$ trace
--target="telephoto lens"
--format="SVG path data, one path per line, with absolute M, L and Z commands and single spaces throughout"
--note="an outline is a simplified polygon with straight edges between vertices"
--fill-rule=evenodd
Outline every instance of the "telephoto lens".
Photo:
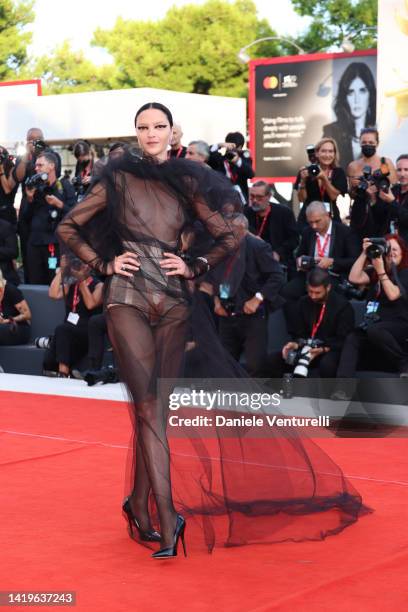
M 35 338 L 34 343 L 34 344 L 37 348 L 44 349 L 48 349 L 50 346 L 52 338 L 52 336 L 46 336 L 44 337 L 39 337 Z

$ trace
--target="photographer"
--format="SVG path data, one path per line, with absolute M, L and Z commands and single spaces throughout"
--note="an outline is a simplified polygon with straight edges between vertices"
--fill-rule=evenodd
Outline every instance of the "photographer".
M 347 277 L 352 265 L 358 256 L 358 242 L 348 227 L 341 223 L 333 221 L 324 204 L 316 201 L 309 204 L 306 214 L 308 226 L 302 233 L 301 240 L 297 253 L 297 274 L 284 288 L 282 292 L 283 297 L 288 300 L 296 300 L 306 293 L 306 274 L 315 266 L 329 271 L 332 277 L 333 290 L 337 288 Z
M 30 232 L 30 216 L 26 217 L 26 210 L 28 206 L 25 184 L 26 180 L 35 174 L 35 164 L 37 157 L 45 151 L 52 152 L 57 158 L 56 173 L 57 179 L 61 173 L 61 160 L 59 154 L 53 151 L 45 142 L 42 130 L 38 128 L 32 128 L 28 130 L 26 138 L 26 151 L 24 155 L 17 158 L 13 174 L 14 182 L 22 184 L 22 198 L 19 211 L 18 220 L 18 233 L 20 237 L 20 245 L 24 272 L 25 282 L 28 283 L 32 282 L 30 278 L 27 263 L 27 245 Z
M 382 232 L 378 235 L 383 235 L 389 233 L 398 233 L 407 244 L 408 242 L 408 154 L 403 154 L 398 157 L 396 167 L 398 182 L 386 191 L 380 190 L 378 194 L 377 208 L 381 207 L 382 217 Z M 372 233 L 373 237 L 378 234 Z
M 215 170 L 225 174 L 239 192 L 245 205 L 248 201 L 248 180 L 254 177 L 254 172 L 252 166 L 252 162 L 249 151 L 243 149 L 245 141 L 244 137 L 239 131 L 226 134 L 225 142 L 215 144 L 210 147 L 210 155 L 208 161 L 208 165 Z M 225 153 L 221 154 L 219 149 L 225 149 Z
M 274 192 L 273 185 L 262 181 L 255 181 L 249 189 L 249 206 L 246 207 L 245 214 L 248 220 L 250 231 L 270 244 L 272 248 L 275 259 L 292 271 L 295 267 L 293 252 L 297 248 L 299 241 L 299 236 L 293 212 L 285 205 L 274 203 L 270 201 Z
M 92 179 L 92 176 L 94 164 L 94 156 L 88 141 L 80 140 L 75 143 L 73 149 L 73 153 L 77 161 L 75 171 L 75 175 L 72 180 L 72 184 L 75 190 L 76 196 L 78 202 L 82 200 Z
M 338 164 L 338 152 L 336 142 L 331 138 L 323 138 L 317 143 L 315 147 L 308 147 L 307 151 L 310 163 L 309 166 L 305 166 L 300 169 L 294 187 L 298 192 L 298 199 L 303 205 L 300 211 L 297 222 L 301 232 L 307 224 L 307 220 L 306 216 L 308 205 L 313 201 L 323 201 L 332 219 L 336 221 L 341 221 L 339 210 L 336 203 L 336 199 L 340 194 L 344 195 L 348 188 L 346 175 L 344 171 Z
M 30 333 L 31 311 L 21 291 L 5 279 L 0 271 L 0 345 L 18 345 L 25 344 L 29 341 Z
M 345 341 L 337 374 L 338 378 L 354 378 L 360 358 L 370 367 L 371 362 L 375 361 L 375 368 L 383 370 L 390 366 L 404 376 L 408 374 L 408 355 L 406 351 L 408 334 L 408 248 L 398 235 L 387 235 L 382 244 L 373 244 L 369 237 L 363 240 L 363 250 L 350 271 L 349 280 L 358 285 L 368 285 L 371 289 L 363 322 L 358 329 L 352 332 Z M 367 270 L 367 264 L 371 264 L 372 268 Z
M 25 209 L 23 219 L 30 227 L 27 249 L 27 265 L 31 284 L 49 284 L 53 278 L 58 265 L 59 255 L 59 249 L 58 240 L 55 234 L 55 229 L 62 218 L 74 203 L 66 194 L 56 176 L 57 160 L 53 153 L 44 152 L 36 158 L 35 167 L 36 173 L 25 182 L 26 189 L 27 205 Z
M 304 361 L 301 370 L 295 374 L 301 376 L 318 376 L 324 378 L 335 378 L 337 370 L 341 348 L 345 338 L 354 327 L 354 311 L 347 299 L 332 290 L 331 279 L 328 271 L 320 268 L 315 268 L 307 275 L 307 295 L 302 297 L 298 303 L 296 309 L 285 309 L 288 331 L 293 339 L 284 346 L 281 353 L 276 353 L 270 358 L 269 376 L 273 378 L 281 378 L 285 372 L 293 372 L 297 367 L 299 360 Z M 311 370 L 307 369 L 311 362 Z
M 377 154 L 377 150 L 379 143 L 379 134 L 377 129 L 372 127 L 362 128 L 360 135 L 361 158 L 350 163 L 347 168 L 347 175 L 349 179 L 351 190 L 351 196 L 354 197 L 354 190 L 358 185 L 361 177 L 366 166 L 371 167 L 371 174 L 380 169 L 382 164 L 385 163 L 389 170 L 389 179 L 391 184 L 396 183 L 396 175 L 394 166 L 392 162 L 389 158 L 383 158 Z
M 44 358 L 44 371 L 58 371 L 58 377 L 69 377 L 72 366 L 88 352 L 88 323 L 91 316 L 97 313 L 103 302 L 103 283 L 91 276 L 89 266 L 76 259 L 69 263 L 63 255 L 62 260 L 62 268 L 58 269 L 56 274 L 49 288 L 49 296 L 53 299 L 64 299 L 67 313 L 65 321 L 56 328 L 49 347 Z
M 0 147 L 0 220 L 6 221 L 16 227 L 17 223 L 17 217 L 14 205 L 15 198 L 18 186 L 12 175 L 12 171 L 14 167 L 12 158 L 4 147 Z
M 280 265 L 274 258 L 270 245 L 249 233 L 247 218 L 242 214 L 236 214 L 231 223 L 237 232 L 241 230 L 244 236 L 241 242 L 240 251 L 226 261 L 222 280 L 217 287 L 217 294 L 214 300 L 214 312 L 219 318 L 219 333 L 222 344 L 238 362 L 243 352 L 246 360 L 246 367 L 250 376 L 258 377 L 262 375 L 265 366 L 267 351 L 267 318 L 270 310 L 281 306 L 282 301 L 278 294 L 284 279 Z
M 383 157 L 379 168 L 372 172 L 370 166 L 364 166 L 362 175 L 359 179 L 358 183 L 353 187 L 351 192 L 354 198 L 350 213 L 350 226 L 357 237 L 362 240 L 364 236 L 370 235 L 376 237 L 380 237 L 390 232 L 394 234 L 398 207 L 396 204 L 396 195 L 398 192 L 398 186 L 391 188 L 390 178 L 391 174 L 391 170 L 387 163 L 386 158 Z
M 210 150 L 209 146 L 205 141 L 199 140 L 194 140 L 189 143 L 186 152 L 185 157 L 190 160 L 205 164 L 207 163 L 210 155 Z

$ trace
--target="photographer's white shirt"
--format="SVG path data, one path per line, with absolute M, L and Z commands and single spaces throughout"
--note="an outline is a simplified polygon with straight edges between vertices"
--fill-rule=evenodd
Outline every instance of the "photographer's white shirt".
M 314 256 L 316 258 L 323 257 L 329 257 L 330 247 L 331 243 L 332 221 L 330 221 L 330 224 L 326 234 L 323 235 L 316 232 L 316 242 Z

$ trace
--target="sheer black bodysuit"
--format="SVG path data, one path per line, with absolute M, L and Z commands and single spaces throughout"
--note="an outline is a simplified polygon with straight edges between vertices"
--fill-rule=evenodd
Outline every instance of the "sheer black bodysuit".
M 166 396 L 157 393 L 157 380 L 181 377 L 187 339 L 191 337 L 191 327 L 198 326 L 203 335 L 202 323 L 191 318 L 191 302 L 185 279 L 178 276 L 168 277 L 159 265 L 164 252 L 176 252 L 186 218 L 200 220 L 213 238 L 212 246 L 203 254 L 212 269 L 236 249 L 238 244 L 228 224 L 214 205 L 214 193 L 207 189 L 211 171 L 205 172 L 202 193 L 198 181 L 187 181 L 192 197 L 187 205 L 168 186 L 168 182 L 146 178 L 140 170 L 134 172 L 117 169 L 94 185 L 90 192 L 64 219 L 58 229 L 59 237 L 68 248 L 97 271 L 108 275 L 105 303 L 109 335 L 121 375 L 131 395 L 131 413 L 135 434 L 132 454 L 131 487 L 131 506 L 143 529 L 148 529 L 158 516 L 163 546 L 171 544 L 175 525 L 175 508 L 194 519 L 210 551 L 217 542 L 228 545 L 286 540 L 320 539 L 354 522 L 365 509 L 358 494 L 345 479 L 340 469 L 313 443 L 296 437 L 259 439 L 245 438 L 245 432 L 236 428 L 235 437 L 208 442 L 198 434 L 191 442 L 191 467 L 182 466 L 181 478 L 171 484 L 177 465 L 177 457 L 171 456 L 167 436 L 168 404 Z M 119 232 L 119 252 L 130 251 L 138 255 L 142 266 L 131 279 L 113 274 L 111 266 L 101 252 L 110 245 L 95 247 L 91 238 L 82 231 L 110 209 Z M 228 366 L 214 333 L 210 355 L 203 356 L 204 361 L 221 354 L 219 363 Z M 182 160 L 163 163 L 163 171 L 175 162 L 188 176 L 190 165 Z M 299 524 L 299 518 L 306 514 L 310 517 Z

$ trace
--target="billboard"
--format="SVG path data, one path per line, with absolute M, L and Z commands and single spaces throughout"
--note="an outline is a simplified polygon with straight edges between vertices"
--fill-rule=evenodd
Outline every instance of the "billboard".
M 341 166 L 345 168 L 348 163 L 360 155 L 360 149 L 356 137 L 363 126 L 376 124 L 376 50 L 349 53 L 316 54 L 252 60 L 249 67 L 250 73 L 249 117 L 250 125 L 250 147 L 256 170 L 256 176 L 270 180 L 287 182 L 293 181 L 299 168 L 307 162 L 305 146 L 317 143 L 324 135 L 335 138 L 339 149 Z
M 381 153 L 391 158 L 394 162 L 399 155 L 408 153 L 408 64 L 406 60 L 408 53 L 408 0 L 379 0 L 378 39 L 378 123 L 380 131 Z

